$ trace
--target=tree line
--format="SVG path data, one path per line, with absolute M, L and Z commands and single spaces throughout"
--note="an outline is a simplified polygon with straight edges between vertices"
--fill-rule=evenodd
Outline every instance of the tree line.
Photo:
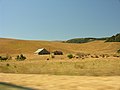
M 120 42 L 120 33 L 117 34 L 110 37 L 98 38 L 76 38 L 65 41 L 63 42 L 66 43 L 85 43 L 97 40 L 105 40 L 105 42 Z

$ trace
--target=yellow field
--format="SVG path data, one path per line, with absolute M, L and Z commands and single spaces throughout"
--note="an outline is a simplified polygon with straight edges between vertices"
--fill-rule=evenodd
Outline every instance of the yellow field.
M 0 54 L 21 54 L 19 53 L 28 54 L 33 54 L 37 49 L 41 48 L 45 48 L 50 51 L 59 50 L 63 51 L 63 53 L 75 53 L 80 52 L 89 53 L 93 54 L 91 53 L 110 53 L 108 54 L 113 53 L 111 54 L 115 53 L 116 53 L 116 52 L 120 47 L 120 42 L 106 42 L 106 43 L 103 41 L 95 41 L 87 43 L 79 44 L 62 43 L 60 42 L 44 41 L 27 40 L 22 40 L 10 39 L 0 39 Z
M 63 76 L 49 75 L 29 74 L 6 74 L 0 73 L 0 82 L 5 82 L 10 83 L 21 86 L 33 88 L 40 90 L 120 90 L 120 76 L 103 77 L 83 76 L 69 76 L 61 75 Z M 11 90 L 13 90 L 12 88 Z M 1 90 L 1 87 L 0 89 Z
M 31 74 L 43 74 L 60 75 L 72 75 L 89 76 L 111 76 L 120 75 L 120 56 L 119 58 L 115 57 L 117 58 L 94 58 L 78 59 L 65 59 L 61 60 L 55 59 L 45 60 L 47 59 L 30 60 L 29 59 L 24 61 L 18 61 L 14 60 L 2 61 L 0 63 L 0 72 L 3 73 L 8 73 Z
M 39 90 L 120 90 L 120 57 L 115 57 L 112 55 L 117 53 L 116 52 L 120 47 L 120 42 L 109 42 L 105 43 L 104 41 L 97 41 L 81 44 L 74 44 L 57 42 L 47 41 L 39 41 L 25 40 L 5 39 L 0 39 L 0 55 L 4 55 L 9 54 L 14 59 L 5 61 L 0 61 L 0 90 L 6 89 L 6 86 L 2 85 L 2 82 L 5 83 L 16 85 L 20 86 L 25 87 L 35 88 Z M 64 55 L 60 56 L 55 56 L 55 58 L 51 58 L 50 55 L 45 55 L 41 56 L 39 55 L 35 55 L 34 52 L 39 48 L 45 48 L 50 51 L 59 50 L 63 51 Z M 79 52 L 86 53 L 92 55 L 96 55 L 107 54 L 110 56 L 107 58 L 103 58 L 101 57 L 97 58 L 93 58 L 89 57 L 84 59 L 78 58 L 69 59 L 67 58 L 67 54 L 71 53 L 74 55 Z M 27 60 L 23 61 L 16 61 L 15 59 L 16 55 L 23 53 L 27 58 Z M 10 90 L 21 90 L 19 89 L 7 89 Z M 51 60 L 47 60 L 48 57 Z M 14 73 L 15 74 L 10 74 L 10 73 Z

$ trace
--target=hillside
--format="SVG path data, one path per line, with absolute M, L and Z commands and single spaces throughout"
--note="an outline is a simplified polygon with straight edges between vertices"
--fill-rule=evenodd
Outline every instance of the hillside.
M 112 36 L 105 41 L 107 42 L 120 42 L 120 33 L 117 34 Z
M 107 37 L 105 38 L 77 38 L 71 39 L 66 41 L 66 43 L 85 43 L 97 40 L 107 40 L 109 38 Z
M 39 48 L 45 48 L 49 50 L 50 51 L 58 50 L 62 50 L 65 53 L 74 53 L 78 52 L 93 53 L 115 53 L 120 47 L 120 42 L 106 42 L 106 43 L 102 40 L 95 41 L 87 43 L 80 44 L 64 43 L 60 42 L 44 41 L 28 40 L 24 40 L 10 39 L 0 38 L 0 54 L 20 54 L 18 53 L 32 54 Z
M 98 38 L 75 38 L 65 41 L 67 43 L 85 43 L 97 40 L 105 40 L 105 42 L 120 42 L 120 33 L 117 34 L 110 37 Z

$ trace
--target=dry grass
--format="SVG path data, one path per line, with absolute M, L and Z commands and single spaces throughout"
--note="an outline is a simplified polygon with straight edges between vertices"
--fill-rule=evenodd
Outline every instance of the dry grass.
M 50 60 L 49 61 L 42 59 L 44 60 L 33 60 L 19 61 L 10 60 L 12 61 L 6 61 L 0 62 L 0 72 L 13 73 L 22 73 L 26 74 L 24 73 L 41 74 L 46 74 L 63 75 L 74 75 L 91 76 L 111 76 L 120 75 L 120 58 L 97 58 L 99 59 L 93 58 L 87 58 L 83 60 L 81 59 L 74 59 L 68 60 L 70 59 L 58 60 L 54 60 L 56 59 Z
M 14 84 L 22 86 L 25 86 L 38 89 L 39 90 L 120 90 L 120 76 L 103 77 L 83 76 L 67 76 L 63 75 L 61 76 L 51 75 L 47 75 L 31 74 L 6 74 L 0 73 L 0 82 L 5 82 Z
M 22 53 L 29 54 L 33 54 L 33 52 L 34 52 L 39 48 L 45 48 L 51 51 L 58 50 L 60 50 L 64 52 L 65 53 L 75 53 L 79 52 L 90 53 L 115 53 L 120 47 L 120 42 L 108 42 L 104 43 L 104 41 L 95 41 L 87 43 L 81 44 L 77 44 L 63 43 L 59 42 L 45 41 L 41 41 L 27 40 L 23 40 L 7 39 L 0 39 L 0 54 L 17 54 Z
M 104 41 L 97 41 L 81 44 L 60 43 L 60 42 L 40 41 L 25 40 L 5 39 L 0 39 L 0 55 L 10 54 L 14 59 L 17 54 L 23 53 L 27 58 L 27 60 L 23 61 L 18 61 L 12 60 L 4 61 L 0 62 L 0 82 L 6 82 L 22 86 L 25 86 L 39 89 L 40 90 L 120 90 L 120 77 L 116 75 L 120 75 L 120 56 L 119 58 L 115 57 L 103 58 L 85 58 L 84 60 L 80 59 L 70 59 L 72 60 L 67 59 L 66 54 L 71 53 L 75 54 L 80 52 L 84 53 L 97 54 L 103 54 L 105 53 L 110 54 L 114 54 L 120 47 L 120 43 L 118 42 L 110 42 L 104 43 Z M 46 59 L 51 57 L 49 56 L 38 56 L 33 54 L 33 52 L 37 50 L 39 48 L 43 48 L 43 47 L 51 51 L 58 50 L 62 50 L 65 54 L 65 56 L 55 56 L 55 58 L 48 61 Z M 18 73 L 16 74 L 3 74 L 3 72 L 6 73 Z M 72 75 L 82 75 L 80 76 L 71 76 Z M 18 74 L 20 73 L 25 73 L 23 74 Z M 45 74 L 43 75 L 38 75 L 40 74 Z M 96 76 L 101 76 L 99 77 L 94 77 Z M 34 74 L 29 74 L 29 73 L 33 73 Z M 69 76 L 65 76 L 65 75 L 69 75 Z

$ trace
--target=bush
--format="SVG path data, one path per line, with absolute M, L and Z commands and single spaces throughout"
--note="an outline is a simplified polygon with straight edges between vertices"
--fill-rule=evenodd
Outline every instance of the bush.
M 0 61 L 2 58 L 2 56 L 0 56 Z
M 6 66 L 10 66 L 11 65 L 7 63 Z
M 119 33 L 115 35 L 114 35 L 106 40 L 106 42 L 120 42 L 120 33 Z
M 26 58 L 22 53 L 20 56 L 19 54 L 16 58 L 16 60 L 21 61 L 25 60 Z
M 67 56 L 70 60 L 71 59 L 74 57 L 72 54 L 68 54 Z
M 49 60 L 49 58 L 46 59 Z
M 1 56 L 0 55 L 0 60 L 7 60 L 9 58 Z
M 7 55 L 5 56 L 0 56 L 0 60 L 3 60 L 1 61 L 6 60 L 11 60 L 13 58 L 11 56 Z
M 82 58 L 87 56 L 87 54 L 81 53 L 80 52 L 76 54 L 79 58 Z

